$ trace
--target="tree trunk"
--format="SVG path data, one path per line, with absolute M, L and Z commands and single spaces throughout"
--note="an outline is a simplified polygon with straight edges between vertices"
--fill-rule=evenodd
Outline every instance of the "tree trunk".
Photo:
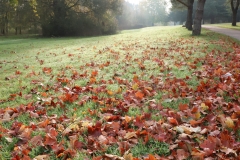
M 15 27 L 15 35 L 19 34 L 18 33 L 18 29 L 19 28 Z
M 237 22 L 237 15 L 238 9 L 240 2 L 240 0 L 237 0 L 235 7 L 234 4 L 233 0 L 231 0 L 231 4 L 232 14 L 232 26 L 236 26 Z
M 232 26 L 236 26 L 237 24 L 237 12 L 233 12 L 232 15 Z
M 8 34 L 8 13 L 6 11 L 5 16 L 5 34 Z
M 188 0 L 188 11 L 187 18 L 186 27 L 188 30 L 192 30 L 193 20 L 192 16 L 193 14 L 193 8 L 194 0 Z
M 21 36 L 22 33 L 21 26 L 19 29 L 19 33 Z
M 194 20 L 194 24 L 193 28 L 192 35 L 200 35 L 201 33 L 201 23 L 203 18 L 204 8 L 204 7 L 206 0 L 198 0 L 196 11 L 195 17 Z

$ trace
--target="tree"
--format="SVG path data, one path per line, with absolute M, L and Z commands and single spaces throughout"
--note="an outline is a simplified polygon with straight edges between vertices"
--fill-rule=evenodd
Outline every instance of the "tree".
M 9 28 L 9 24 L 10 20 L 13 15 L 15 8 L 17 4 L 17 0 L 1 0 L 0 3 L 0 12 L 1 32 L 3 34 L 8 34 Z
M 232 26 L 236 26 L 237 20 L 237 15 L 238 9 L 240 2 L 240 0 L 230 0 L 231 7 L 232 13 Z
M 203 17 L 204 9 L 204 7 L 206 0 L 198 0 L 196 11 L 195 15 L 193 28 L 192 35 L 200 35 L 201 33 L 201 25 Z
M 42 28 L 42 32 L 44 36 L 58 36 L 79 35 L 93 35 L 108 34 L 116 32 L 117 26 L 115 15 L 121 12 L 122 0 L 100 0 L 102 1 L 96 0 L 41 0 L 37 0 L 38 4 L 37 9 L 38 7 L 38 12 L 40 16 L 40 20 Z
M 214 23 L 225 22 L 229 20 L 230 16 L 228 9 L 225 3 L 227 1 L 225 0 L 208 0 L 210 1 L 206 1 L 204 12 L 204 21 L 209 20 L 209 21 L 212 25 Z
M 162 22 L 163 24 L 167 22 L 167 18 L 166 5 L 166 1 L 164 0 L 161 1 L 157 0 L 144 0 L 139 4 L 144 8 L 142 9 L 146 11 L 143 13 L 147 15 L 149 20 L 148 24 L 154 25 L 153 24 L 158 22 Z
M 180 22 L 180 24 L 181 24 L 186 21 L 186 17 L 187 11 L 185 10 L 171 10 L 170 14 L 169 15 L 169 20 L 174 22 L 175 25 L 176 22 Z
M 36 29 L 38 18 L 37 11 L 35 7 L 34 6 L 36 5 L 36 1 L 34 0 L 27 0 L 29 1 L 23 0 L 18 0 L 17 5 L 15 10 L 15 14 L 13 20 L 13 26 L 15 26 L 15 34 L 20 34 L 22 33 L 22 29 L 29 28 L 27 29 L 31 28 L 31 27 L 33 24 Z
M 193 10 L 194 0 L 171 0 L 171 2 L 173 6 L 174 9 L 174 7 L 176 8 L 180 8 L 183 6 L 179 7 L 178 3 L 179 4 L 180 4 L 184 6 L 185 7 L 187 7 L 187 17 L 185 26 L 188 30 L 192 30 L 193 20 L 193 16 L 192 18 L 193 12 Z
M 193 20 L 192 16 L 193 14 L 193 8 L 194 0 L 188 0 L 188 11 L 187 18 L 186 27 L 188 30 L 192 30 Z

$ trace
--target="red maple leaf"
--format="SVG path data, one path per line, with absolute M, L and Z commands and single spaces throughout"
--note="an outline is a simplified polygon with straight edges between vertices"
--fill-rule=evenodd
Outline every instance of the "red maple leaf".
M 218 148 L 216 147 L 219 147 L 219 142 L 217 138 L 212 136 L 208 136 L 208 137 L 205 141 L 200 144 L 200 147 L 203 149 L 211 149 L 209 150 L 214 151 Z

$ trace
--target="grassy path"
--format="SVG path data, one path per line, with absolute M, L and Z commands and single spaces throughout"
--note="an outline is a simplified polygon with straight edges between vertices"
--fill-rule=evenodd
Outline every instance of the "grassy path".
M 204 29 L 201 37 L 192 37 L 189 32 L 181 27 L 153 27 L 136 30 L 124 31 L 116 35 L 98 37 L 78 38 L 28 38 L 21 41 L 3 41 L 5 45 L 0 44 L 0 145 L 0 156 L 4 159 L 18 158 L 27 159 L 65 159 L 69 158 L 76 159 L 160 159 L 164 157 L 168 159 L 207 158 L 221 156 L 225 158 L 236 159 L 239 154 L 239 114 L 240 89 L 239 84 L 239 42 Z

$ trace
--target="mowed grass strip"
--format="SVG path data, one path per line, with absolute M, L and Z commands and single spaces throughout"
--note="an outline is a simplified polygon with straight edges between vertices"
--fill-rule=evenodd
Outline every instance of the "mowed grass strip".
M 237 26 L 232 26 L 232 24 L 230 23 L 220 23 L 218 24 L 209 24 L 207 25 L 211 25 L 219 27 L 231 29 L 240 30 L 240 27 L 237 23 Z
M 205 29 L 200 37 L 192 37 L 188 31 L 181 27 L 178 26 L 174 27 L 154 27 L 135 30 L 123 31 L 116 35 L 96 37 L 76 38 L 26 38 L 19 40 L 17 39 L 1 38 L 0 47 L 0 107 L 4 110 L 11 108 L 41 106 L 36 116 L 34 111 L 27 113 L 21 112 L 21 108 L 16 111 L 18 115 L 12 118 L 1 120 L 1 130 L 10 129 L 16 122 L 28 126 L 44 121 L 47 116 L 51 117 L 54 116 L 58 117 L 65 116 L 70 119 L 72 123 L 68 124 L 64 124 L 64 130 L 57 128 L 58 133 L 57 142 L 64 142 L 64 147 L 68 148 L 70 146 L 68 137 L 61 135 L 69 126 L 71 130 L 78 130 L 79 124 L 75 124 L 76 120 L 83 120 L 88 125 L 93 126 L 98 120 L 102 123 L 108 121 L 105 111 L 112 107 L 119 106 L 121 107 L 110 111 L 114 114 L 127 117 L 134 119 L 144 114 L 151 114 L 151 120 L 156 121 L 160 121 L 163 117 L 159 116 L 159 111 L 153 108 L 151 104 L 159 104 L 167 108 L 173 108 L 177 111 L 180 104 L 188 104 L 194 99 L 190 95 L 191 90 L 196 89 L 200 82 L 208 79 L 199 79 L 194 73 L 203 69 L 204 62 L 200 60 L 207 54 L 220 51 L 223 52 L 232 52 L 232 44 L 237 42 L 233 40 L 206 30 Z M 144 141 L 132 148 L 135 157 L 140 157 L 149 154 L 169 155 L 169 150 L 168 145 L 164 143 L 162 144 L 151 139 L 149 142 L 149 147 L 156 146 L 160 146 L 164 148 L 158 151 L 154 150 L 149 150 L 152 153 L 147 153 L 148 149 L 144 145 Z M 1 148 L 0 155 L 6 159 L 10 158 L 15 145 L 22 140 L 18 137 L 9 140 L 5 140 L 0 143 Z M 31 158 L 41 155 L 46 154 L 50 155 L 52 159 L 57 159 L 55 154 L 50 148 L 46 150 L 44 147 L 33 147 L 29 154 Z M 181 84 L 185 82 L 188 86 L 185 93 L 178 88 L 169 86 L 179 85 L 174 82 Z M 108 153 L 114 152 L 120 156 L 121 153 L 114 151 L 120 146 L 111 145 L 105 152 Z M 80 142 L 84 143 L 86 136 L 87 138 L 86 127 L 84 133 L 78 137 Z M 77 155 L 78 158 L 89 156 L 88 152 L 80 151 Z M 36 130 L 31 136 L 40 135 L 44 137 L 46 133 Z M 100 150 L 99 152 L 93 152 L 91 156 L 98 156 L 106 153 Z M 126 102 L 129 103 L 126 110 L 120 105 Z M 80 89 L 82 90 L 73 94 L 71 88 Z M 133 123 L 131 128 L 136 129 L 136 127 Z M 7 134 L 0 130 L 1 135 Z

